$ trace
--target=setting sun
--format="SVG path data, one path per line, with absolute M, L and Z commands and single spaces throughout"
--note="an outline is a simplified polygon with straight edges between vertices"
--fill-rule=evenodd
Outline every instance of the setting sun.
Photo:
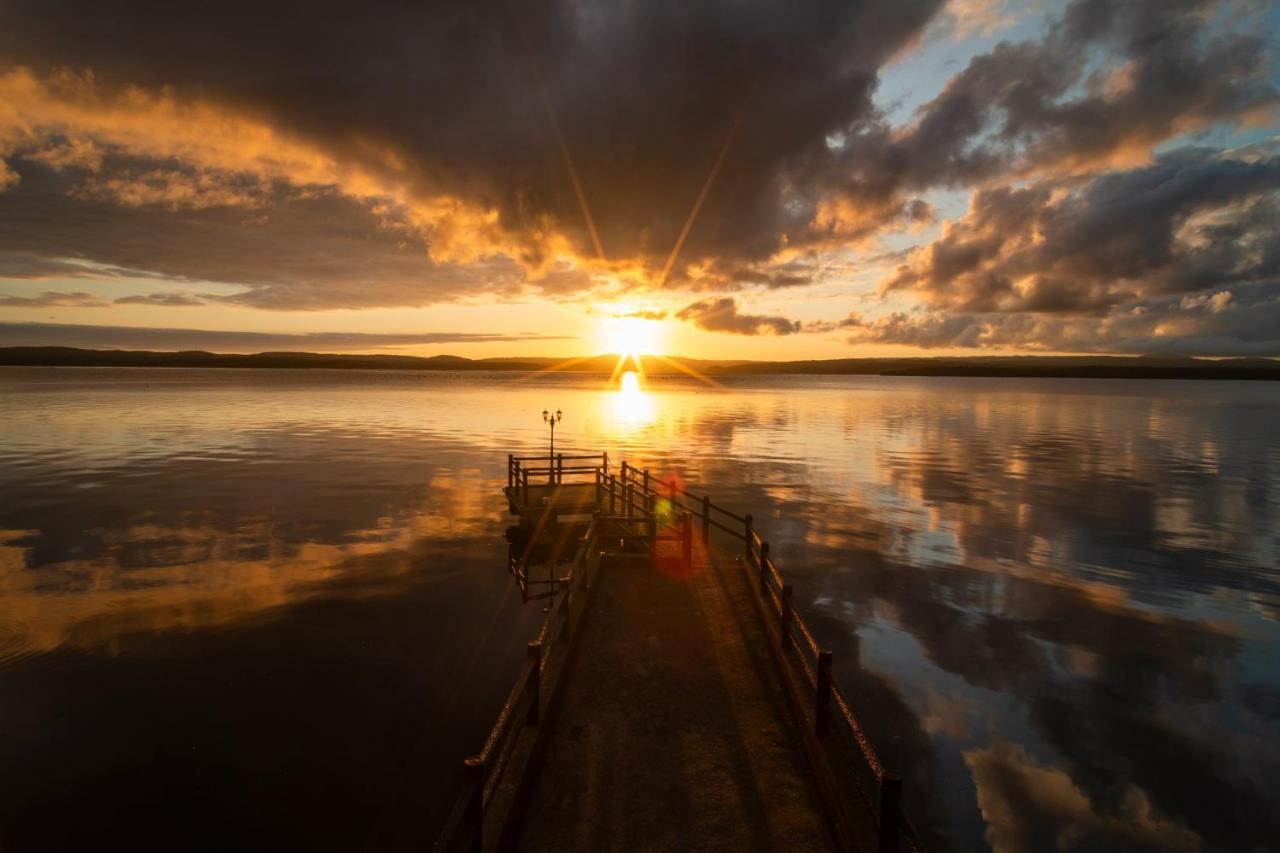
M 614 316 L 604 319 L 601 323 L 598 332 L 598 344 L 602 350 L 623 355 L 652 355 L 661 354 L 663 340 L 665 336 L 664 324 L 660 321 L 631 316 Z

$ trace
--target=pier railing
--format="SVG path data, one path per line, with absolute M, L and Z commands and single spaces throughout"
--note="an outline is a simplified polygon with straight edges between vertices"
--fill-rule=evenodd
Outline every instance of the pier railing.
M 695 518 L 699 523 L 702 542 L 710 546 L 712 531 L 719 530 L 741 543 L 743 566 L 755 576 L 756 601 L 776 644 L 773 649 L 789 699 L 808 725 L 805 735 L 806 747 L 818 778 L 820 792 L 837 817 L 842 840 L 847 846 L 885 853 L 923 849 L 917 831 L 902 807 L 902 784 L 900 776 L 886 768 L 853 713 L 847 697 L 832 673 L 833 652 L 822 647 L 794 605 L 793 586 L 784 582 L 766 540 L 761 537 L 751 514 L 738 514 L 714 503 L 708 494 L 698 495 L 673 480 L 662 480 L 623 461 L 616 476 L 604 471 L 597 475 L 599 503 L 621 501 L 627 512 L 643 508 L 649 521 L 660 515 L 674 521 L 681 534 L 685 559 L 689 559 L 689 539 Z M 856 782 L 852 793 L 836 779 L 850 775 Z M 874 839 L 858 828 L 872 826 Z
M 480 751 L 464 760 L 463 788 L 433 848 L 438 851 L 470 851 L 477 853 L 483 849 L 485 821 L 497 801 L 507 809 L 522 797 L 528 781 L 526 774 L 537 737 L 522 737 L 537 728 L 556 688 L 585 602 L 583 594 L 589 587 L 600 560 L 596 543 L 596 523 L 592 522 L 581 539 L 565 575 L 561 576 L 536 638 L 527 644 L 527 657 Z M 509 822 L 502 829 L 511 829 Z
M 755 603 L 772 639 L 771 651 L 794 714 L 803 721 L 802 738 L 822 799 L 835 820 L 840 843 L 846 848 L 891 853 L 923 850 L 918 834 L 902 806 L 902 778 L 885 767 L 852 711 L 847 697 L 832 673 L 833 652 L 821 646 L 794 604 L 793 586 L 784 582 L 766 540 L 761 537 L 751 514 L 737 514 L 671 480 L 662 480 L 625 462 L 611 473 L 607 453 L 508 458 L 508 494 L 528 505 L 530 486 L 561 485 L 568 480 L 594 484 L 595 514 L 554 595 L 537 638 L 528 645 L 528 657 L 480 753 L 465 760 L 465 788 L 436 845 L 436 850 L 481 850 L 482 827 L 524 728 L 537 725 L 549 698 L 545 675 L 551 668 L 557 675 L 567 653 L 552 639 L 569 640 L 585 597 L 575 591 L 588 589 L 601 555 L 600 536 L 623 546 L 644 540 L 653 553 L 660 540 L 679 542 L 682 560 L 691 565 L 695 518 L 704 547 L 710 548 L 713 530 L 729 535 L 741 548 L 742 566 L 752 575 Z M 525 762 L 519 778 L 507 785 L 518 799 L 523 794 Z

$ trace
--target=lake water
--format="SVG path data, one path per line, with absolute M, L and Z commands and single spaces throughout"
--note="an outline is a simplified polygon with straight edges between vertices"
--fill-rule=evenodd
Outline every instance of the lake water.
M 939 850 L 1263 850 L 1280 837 L 1280 383 L 839 377 L 654 380 L 640 393 L 617 393 L 600 378 L 575 375 L 6 368 L 0 374 L 0 848 L 9 853 L 70 849 L 420 849 L 432 839 L 463 757 L 479 748 L 541 616 L 537 603 L 523 604 L 505 572 L 505 454 L 546 448 L 542 408 L 564 410 L 557 443 L 680 477 L 735 511 L 751 511 L 879 751 L 904 776 L 908 808 Z

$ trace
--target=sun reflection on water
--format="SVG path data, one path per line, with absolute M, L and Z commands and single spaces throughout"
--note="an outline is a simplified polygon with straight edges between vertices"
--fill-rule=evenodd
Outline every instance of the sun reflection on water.
M 627 371 L 620 376 L 618 389 L 609 395 L 609 408 L 613 424 L 624 429 L 636 429 L 646 426 L 656 419 L 656 403 L 652 394 L 642 390 L 640 376 L 634 371 Z

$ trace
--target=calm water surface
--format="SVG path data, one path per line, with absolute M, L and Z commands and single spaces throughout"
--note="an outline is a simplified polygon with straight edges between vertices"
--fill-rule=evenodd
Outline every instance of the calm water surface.
M 939 850 L 1265 850 L 1280 838 L 1280 386 L 1268 383 L 749 377 L 711 388 L 691 380 L 656 381 L 640 394 L 618 394 L 596 377 L 404 373 L 7 368 L 0 374 L 0 846 L 7 853 L 70 849 L 404 849 L 430 843 L 462 757 L 476 750 L 514 675 L 541 612 L 521 601 L 505 573 L 505 454 L 543 448 L 542 408 L 563 408 L 562 442 L 683 478 L 731 508 L 752 512 L 880 752 L 903 773 L 912 813 Z

